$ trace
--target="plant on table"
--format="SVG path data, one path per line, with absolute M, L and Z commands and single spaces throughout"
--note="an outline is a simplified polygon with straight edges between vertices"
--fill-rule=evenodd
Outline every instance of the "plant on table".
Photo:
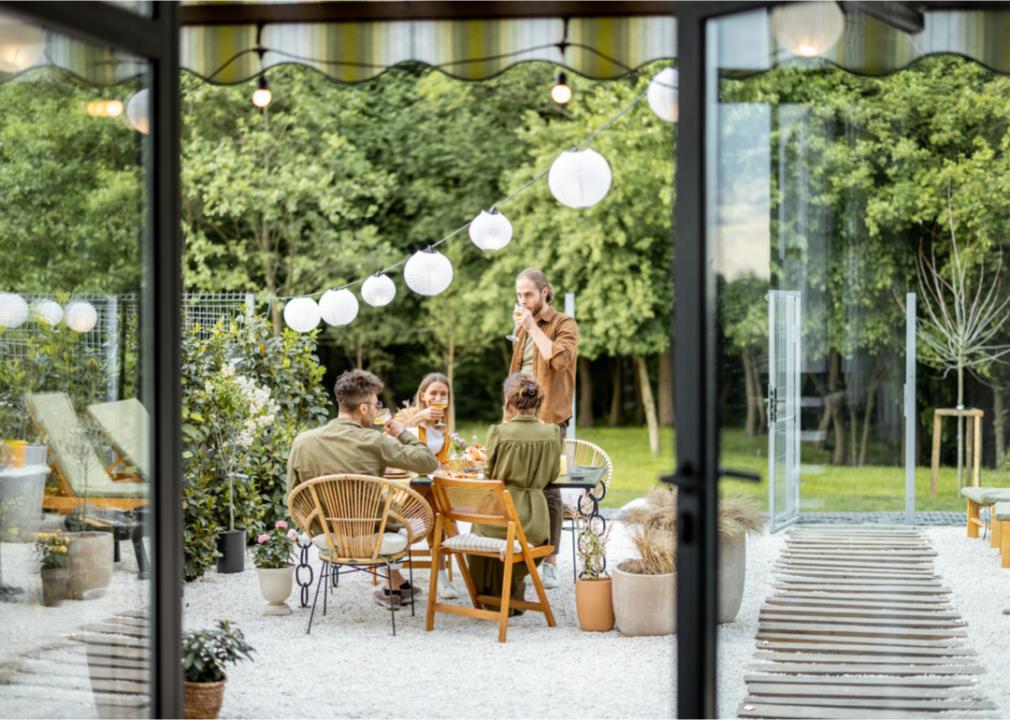
M 245 659 L 253 660 L 251 654 L 254 650 L 247 642 L 242 631 L 233 627 L 228 620 L 219 620 L 215 628 L 186 632 L 182 642 L 182 664 L 186 686 L 185 691 L 185 718 L 217 718 L 223 699 L 224 684 L 227 679 L 225 667 Z

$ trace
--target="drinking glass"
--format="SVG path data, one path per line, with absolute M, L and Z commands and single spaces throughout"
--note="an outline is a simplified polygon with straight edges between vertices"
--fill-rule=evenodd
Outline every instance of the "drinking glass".
M 512 333 L 506 336 L 506 339 L 513 343 L 518 341 L 517 331 L 518 327 L 518 322 L 521 316 L 521 312 L 525 308 L 521 305 L 517 303 L 514 305 L 513 316 L 514 327 L 513 327 Z
M 448 401 L 434 401 L 429 403 L 430 407 L 442 410 L 444 413 L 448 407 Z M 445 417 L 443 413 L 443 418 L 436 423 L 435 426 L 438 429 L 444 429 L 446 426 Z
M 390 420 L 392 416 L 390 409 L 386 408 L 382 408 L 378 410 L 376 415 L 373 420 L 374 427 L 380 431 L 382 431 L 386 422 Z

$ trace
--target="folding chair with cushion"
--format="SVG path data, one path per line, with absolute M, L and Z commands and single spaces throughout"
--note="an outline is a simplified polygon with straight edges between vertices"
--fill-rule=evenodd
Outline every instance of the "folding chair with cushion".
M 432 554 L 448 558 L 455 554 L 474 608 L 436 602 L 438 573 L 431 572 L 425 629 L 433 631 L 435 611 L 495 621 L 499 624 L 499 642 L 505 642 L 510 608 L 543 612 L 549 627 L 555 627 L 554 617 L 534 561 L 554 553 L 554 546 L 548 545 L 535 547 L 529 544 L 510 495 L 499 480 L 459 480 L 435 476 L 433 484 L 436 515 Z M 501 596 L 478 595 L 467 564 L 463 561 L 466 554 L 498 559 L 505 565 Z M 511 583 L 513 568 L 516 563 L 524 563 L 533 583 L 539 602 L 520 601 L 511 598 Z M 471 533 L 451 534 L 447 530 L 455 521 L 506 527 L 506 538 L 499 539 Z M 497 611 L 486 610 L 484 606 L 497 606 Z
M 111 474 L 121 473 L 125 470 L 127 474 L 139 474 L 145 478 L 150 478 L 149 430 L 150 420 L 147 410 L 137 398 L 89 405 L 87 409 L 90 416 L 94 419 L 104 438 L 116 453 L 116 458 L 106 469 Z
M 385 579 L 391 584 L 391 572 L 410 551 L 410 545 L 426 537 L 434 524 L 432 509 L 422 497 L 405 483 L 366 475 L 338 474 L 319 477 L 298 485 L 290 494 L 288 500 L 289 514 L 299 528 L 313 539 L 323 563 L 306 632 L 310 633 L 320 588 L 330 576 L 331 568 L 338 575 L 344 572 L 367 572 Z M 395 635 L 395 615 L 391 604 L 390 609 L 393 635 Z M 324 616 L 326 611 L 326 593 L 324 593 Z M 340 571 L 341 566 L 350 567 L 347 571 Z M 384 566 L 385 576 L 378 573 Z
M 602 501 L 610 485 L 613 473 L 612 463 L 606 452 L 598 446 L 588 441 L 576 439 L 565 439 L 564 446 L 568 468 L 573 469 L 578 466 L 606 467 L 606 469 L 594 493 L 598 501 Z M 562 531 L 572 533 L 572 555 L 573 581 L 577 579 L 576 546 L 577 523 L 580 518 L 578 506 L 571 506 L 565 502 Z M 578 494 L 576 502 L 580 504 L 593 502 L 584 490 Z M 592 510 L 591 505 L 582 508 L 586 515 Z M 563 495 L 573 491 L 563 491 Z
M 26 396 L 26 404 L 33 423 L 50 449 L 53 470 L 59 484 L 58 495 L 46 494 L 42 507 L 62 512 L 69 512 L 85 506 L 130 510 L 148 503 L 148 488 L 142 477 L 134 475 L 113 479 L 91 445 L 67 394 L 60 392 L 30 394 Z
M 960 491 L 967 501 L 967 517 L 966 526 L 967 536 L 977 538 L 979 534 L 979 529 L 986 525 L 980 517 L 982 507 L 989 508 L 990 547 L 1000 547 L 1001 528 L 999 523 L 995 522 L 992 505 L 1000 501 L 1010 501 L 1010 488 L 1002 488 L 965 486 Z

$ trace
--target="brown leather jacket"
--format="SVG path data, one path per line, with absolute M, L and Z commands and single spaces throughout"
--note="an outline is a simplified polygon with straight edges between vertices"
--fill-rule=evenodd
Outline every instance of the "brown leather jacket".
M 545 398 L 536 417 L 546 423 L 561 423 L 572 416 L 572 401 L 575 388 L 579 333 L 575 319 L 546 305 L 535 318 L 539 327 L 553 343 L 553 356 L 545 361 L 538 348 L 534 348 L 534 375 L 544 390 Z M 520 371 L 522 362 L 522 353 L 527 333 L 524 328 L 519 328 L 517 335 L 518 339 L 514 344 L 509 374 Z

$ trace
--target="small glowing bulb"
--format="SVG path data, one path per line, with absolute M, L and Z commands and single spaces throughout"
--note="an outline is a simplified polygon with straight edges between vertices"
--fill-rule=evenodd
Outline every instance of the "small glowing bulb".
M 272 93 L 267 85 L 265 76 L 260 75 L 259 84 L 252 96 L 252 101 L 255 106 L 259 108 L 266 108 L 272 101 Z
M 106 101 L 105 110 L 107 117 L 118 117 L 124 112 L 124 105 L 122 101 L 117 99 Z
M 559 73 L 556 83 L 552 88 L 550 92 L 550 96 L 553 101 L 560 106 L 564 106 L 571 100 L 573 93 L 571 88 L 567 83 L 567 79 L 565 73 Z

